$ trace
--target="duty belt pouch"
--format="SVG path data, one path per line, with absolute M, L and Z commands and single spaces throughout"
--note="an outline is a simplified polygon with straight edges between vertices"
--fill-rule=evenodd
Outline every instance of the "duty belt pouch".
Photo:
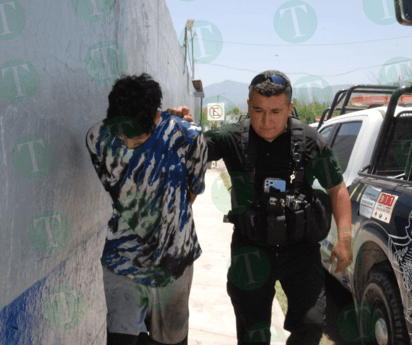
M 287 222 L 287 231 L 289 235 L 289 240 L 294 241 L 299 241 L 305 237 L 306 227 L 306 223 L 305 209 L 294 210 L 286 206 L 285 211 Z
M 287 242 L 288 238 L 288 234 L 286 224 L 286 219 L 285 214 L 284 207 L 271 205 L 269 203 L 268 207 L 267 224 L 266 231 L 267 229 L 267 243 L 272 246 L 278 245 L 282 245 Z
M 265 239 L 263 235 L 262 231 L 259 226 L 258 216 L 258 212 L 251 208 L 241 214 L 232 216 L 230 217 L 236 218 L 236 222 L 234 220 L 235 228 L 239 230 L 240 234 L 245 237 L 252 241 L 259 241 L 263 242 Z
M 244 217 L 242 226 L 245 230 L 243 236 L 245 236 L 252 240 L 254 240 L 254 235 L 256 228 L 256 213 L 254 210 L 250 209 L 244 213 L 245 217 Z
M 332 213 L 332 206 L 330 196 L 321 192 L 313 191 L 313 200 L 308 211 L 306 211 L 308 220 L 307 224 L 306 239 L 313 243 L 317 243 L 321 241 L 326 238 L 330 230 Z

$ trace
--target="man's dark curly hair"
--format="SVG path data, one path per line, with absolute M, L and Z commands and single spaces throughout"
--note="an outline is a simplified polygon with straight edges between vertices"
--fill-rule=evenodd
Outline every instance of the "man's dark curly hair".
M 124 75 L 115 82 L 108 97 L 109 101 L 109 106 L 107 112 L 107 117 L 103 120 L 104 124 L 115 117 L 126 116 L 136 120 L 140 126 L 143 133 L 151 134 L 155 127 L 155 120 L 158 110 L 161 106 L 162 92 L 160 85 L 148 74 L 144 73 L 139 76 L 135 75 L 131 76 Z

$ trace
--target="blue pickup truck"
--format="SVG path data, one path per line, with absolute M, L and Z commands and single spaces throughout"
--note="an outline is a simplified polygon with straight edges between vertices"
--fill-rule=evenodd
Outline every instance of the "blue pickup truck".
M 365 344 L 388 345 L 412 345 L 412 109 L 411 104 L 397 104 L 402 94 L 412 94 L 412 87 L 396 89 L 392 87 L 383 88 L 379 86 L 356 85 L 346 90 L 342 90 L 337 93 L 331 107 L 325 110 L 318 128 L 337 155 L 344 172 L 344 178 L 351 198 L 352 210 L 353 263 L 344 271 L 338 274 L 334 273 L 336 264 L 330 265 L 331 250 L 337 239 L 337 229 L 334 219 L 328 237 L 320 243 L 323 265 L 353 296 L 357 319 L 360 327 L 358 341 Z M 381 93 L 392 94 L 388 105 L 360 110 L 349 105 L 352 93 Z M 340 111 L 340 116 L 331 119 L 332 112 Z M 343 106 L 338 106 L 343 100 Z

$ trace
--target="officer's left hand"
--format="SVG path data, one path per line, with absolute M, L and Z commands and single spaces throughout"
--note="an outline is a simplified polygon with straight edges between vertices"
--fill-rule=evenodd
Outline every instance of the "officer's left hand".
M 352 243 L 350 235 L 349 237 L 345 237 L 337 241 L 332 250 L 330 260 L 330 264 L 334 264 L 333 263 L 337 257 L 338 263 L 337 267 L 334 273 L 339 273 L 343 271 L 351 264 L 353 260 L 352 251 Z
M 172 114 L 180 117 L 183 118 L 189 122 L 193 122 L 193 118 L 189 108 L 188 106 L 179 106 L 179 107 L 171 109 L 167 109 L 168 112 Z

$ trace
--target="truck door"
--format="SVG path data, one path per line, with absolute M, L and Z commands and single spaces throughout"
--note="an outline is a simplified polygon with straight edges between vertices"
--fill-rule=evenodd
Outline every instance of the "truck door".
M 353 121 L 351 122 L 347 122 L 336 124 L 328 131 L 325 132 L 326 136 L 324 136 L 330 146 L 335 153 L 339 161 L 339 163 L 342 169 L 342 173 L 345 173 L 349 162 L 352 155 L 355 144 L 362 126 L 362 121 Z M 337 240 L 337 226 L 333 216 L 332 219 L 331 229 L 327 238 L 321 242 L 321 248 L 322 260 L 325 267 L 329 267 L 330 255 L 333 247 Z M 347 285 L 348 277 L 346 270 L 343 272 L 338 274 L 338 278 L 343 285 Z M 331 274 L 336 268 L 337 262 L 336 260 L 331 270 Z M 320 132 L 323 136 L 323 130 L 328 130 L 327 126 Z

